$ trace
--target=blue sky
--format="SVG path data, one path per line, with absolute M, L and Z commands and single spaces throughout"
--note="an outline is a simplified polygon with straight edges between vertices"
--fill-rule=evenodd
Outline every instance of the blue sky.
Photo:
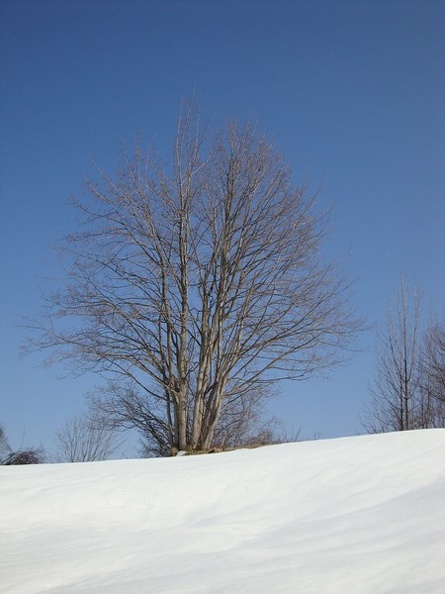
M 444 316 L 445 273 L 445 2 L 430 0 L 326 0 L 322 1 L 246 0 L 69 0 L 0 0 L 0 272 L 1 276 L 0 417 L 13 443 L 41 443 L 50 449 L 55 429 L 67 418 L 84 407 L 83 394 L 99 382 L 97 377 L 61 378 L 66 369 L 39 367 L 40 355 L 18 359 L 18 349 L 27 332 L 16 326 L 22 315 L 34 315 L 40 310 L 47 277 L 61 276 L 51 247 L 61 235 L 76 228 L 75 213 L 68 205 L 69 196 L 81 192 L 84 178 L 91 170 L 90 155 L 104 168 L 112 169 L 118 162 L 121 140 L 131 145 L 138 135 L 148 144 L 153 140 L 167 154 L 174 131 L 181 98 L 196 95 L 207 118 L 257 119 L 293 168 L 296 182 L 307 176 L 313 188 L 322 187 L 321 206 L 333 206 L 332 232 L 324 248 L 327 256 L 336 260 L 356 280 L 353 305 L 372 325 L 383 322 L 385 309 L 403 274 L 422 288 L 424 313 Z M 363 432 L 358 417 L 375 372 L 375 337 L 372 329 L 359 339 L 361 350 L 348 365 L 333 371 L 329 380 L 315 378 L 304 383 L 283 384 L 283 397 L 273 403 L 272 410 L 291 427 L 301 426 L 303 435 L 341 436 Z

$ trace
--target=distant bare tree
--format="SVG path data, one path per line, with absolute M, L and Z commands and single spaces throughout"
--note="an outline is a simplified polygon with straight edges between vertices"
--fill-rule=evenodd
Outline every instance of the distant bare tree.
M 63 246 L 70 281 L 65 289 L 50 296 L 46 322 L 36 325 L 41 332 L 31 347 L 55 349 L 55 360 L 74 359 L 86 370 L 95 369 L 115 379 L 100 396 L 99 403 L 125 425 L 140 429 L 162 453 L 211 448 L 225 418 L 234 421 L 230 408 L 241 416 L 255 391 L 265 396 L 264 387 L 283 378 L 301 380 L 338 362 L 361 324 L 348 307 L 348 284 L 320 259 L 320 247 L 326 232 L 327 216 L 318 214 L 304 186 L 294 187 L 289 169 L 270 143 L 249 124 L 241 127 L 234 122 L 212 136 L 201 134 L 197 107 L 182 105 L 171 168 L 164 168 L 153 154 L 144 155 L 138 146 L 133 158 L 124 156 L 123 168 L 114 175 L 101 172 L 101 182 L 88 182 L 89 201 L 75 202 L 83 218 L 83 230 L 67 238 Z
M 12 451 L 8 441 L 4 427 L 0 424 L 0 464 L 4 460 L 10 455 Z
M 423 424 L 426 427 L 445 427 L 445 326 L 437 321 L 430 323 L 425 334 L 423 343 L 421 367 L 420 373 L 421 375 L 421 408 Z
M 393 308 L 387 311 L 385 332 L 380 336 L 380 350 L 378 355 L 377 378 L 374 385 L 371 389 L 371 400 L 365 411 L 362 421 L 366 429 L 370 432 L 400 431 L 416 428 L 422 425 L 420 417 L 419 402 L 420 379 L 419 374 L 420 352 L 419 336 L 420 298 L 419 292 L 415 290 L 411 300 L 405 284 L 402 280 L 400 291 L 396 294 Z
M 43 463 L 44 459 L 44 453 L 42 448 L 23 448 L 21 447 L 17 450 L 13 450 L 10 445 L 5 432 L 4 427 L 0 424 L 0 465 L 10 466 L 11 465 L 22 465 Z
M 118 438 L 115 428 L 109 426 L 106 420 L 100 415 L 94 412 L 83 412 L 67 421 L 56 433 L 60 461 L 65 462 L 82 462 L 104 460 L 110 457 L 122 444 L 123 440 Z
M 44 461 L 43 451 L 40 449 L 36 449 L 32 448 L 30 449 L 20 450 L 13 452 L 3 461 L 3 465 L 7 466 L 16 465 L 20 465 L 39 464 Z

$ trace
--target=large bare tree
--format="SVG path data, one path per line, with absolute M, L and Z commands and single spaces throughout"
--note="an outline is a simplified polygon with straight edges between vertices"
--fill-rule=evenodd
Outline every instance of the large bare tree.
M 327 215 L 318 213 L 304 185 L 295 188 L 289 169 L 266 138 L 258 134 L 255 126 L 231 124 L 213 134 L 201 134 L 197 107 L 182 105 L 171 164 L 167 169 L 151 150 L 147 155 L 138 147 L 131 157 L 124 155 L 122 168 L 113 175 L 100 170 L 99 181 L 89 181 L 86 199 L 75 202 L 82 216 L 82 229 L 66 239 L 62 248 L 68 260 L 69 281 L 64 289 L 49 296 L 46 323 L 39 325 L 41 333 L 33 342 L 38 348 L 55 347 L 56 357 L 75 359 L 84 369 L 96 370 L 114 377 L 110 385 L 95 402 L 124 425 L 136 427 L 150 437 L 160 453 L 210 448 L 224 419 L 244 414 L 269 384 L 283 378 L 302 379 L 339 361 L 360 323 L 348 307 L 348 283 L 320 258 L 320 247 L 326 231 Z

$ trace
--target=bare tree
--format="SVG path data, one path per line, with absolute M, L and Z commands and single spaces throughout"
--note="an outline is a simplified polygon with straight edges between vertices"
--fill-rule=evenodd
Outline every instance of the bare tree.
M 86 370 L 97 370 L 114 378 L 111 386 L 100 395 L 99 402 L 126 425 L 141 428 L 161 451 L 209 449 L 231 407 L 244 414 L 244 404 L 256 394 L 266 395 L 264 387 L 282 378 L 303 379 L 338 362 L 361 323 L 348 308 L 348 283 L 339 278 L 333 266 L 322 262 L 319 249 L 326 232 L 327 215 L 317 213 L 305 186 L 294 187 L 289 169 L 270 143 L 249 124 L 241 127 L 233 123 L 213 135 L 201 134 L 197 107 L 182 105 L 171 168 L 162 167 L 153 152 L 145 155 L 138 146 L 133 157 L 124 156 L 123 168 L 114 175 L 101 171 L 99 182 L 88 182 L 89 200 L 75 202 L 83 218 L 83 230 L 68 237 L 63 246 L 68 262 L 69 283 L 65 289 L 48 297 L 47 323 L 37 324 L 42 333 L 34 341 L 35 348 L 55 347 L 55 359 L 74 359 Z
M 175 446 L 171 446 L 167 424 L 163 422 L 161 417 L 157 423 L 153 417 L 153 411 L 156 404 L 142 396 L 140 391 L 134 390 L 130 383 L 110 382 L 103 388 L 97 390 L 89 396 L 91 407 L 104 417 L 108 418 L 111 423 L 127 429 L 137 428 L 141 437 L 141 453 L 142 457 L 161 456 L 166 456 L 179 451 Z M 224 449 L 247 445 L 255 441 L 262 442 L 265 434 L 271 434 L 272 427 L 276 425 L 274 418 L 265 418 L 264 401 L 274 396 L 269 387 L 258 385 L 255 390 L 248 391 L 240 396 L 225 400 L 223 410 L 216 427 L 212 443 L 208 448 L 215 449 Z
M 110 457 L 122 444 L 123 440 L 118 438 L 115 427 L 110 426 L 106 419 L 96 412 L 91 411 L 81 413 L 65 422 L 65 423 L 56 433 L 60 461 L 67 462 L 80 462 L 104 460 Z
M 415 290 L 411 300 L 408 294 L 408 290 L 403 280 L 399 291 L 396 295 L 393 308 L 387 311 L 385 332 L 380 336 L 380 350 L 378 355 L 377 372 L 377 378 L 371 390 L 371 400 L 362 420 L 363 424 L 368 431 L 374 433 L 379 432 L 409 430 L 419 426 L 419 357 L 419 334 L 420 300 L 419 292 Z
M 4 427 L 0 424 L 0 465 L 4 465 L 8 466 L 13 465 L 22 465 L 43 463 L 44 459 L 44 453 L 42 448 L 37 448 L 33 447 L 29 448 L 24 448 L 21 446 L 18 450 L 13 450 L 9 443 Z
M 12 451 L 4 428 L 3 425 L 0 425 L 0 463 L 3 463 L 4 460 L 8 458 Z
M 423 343 L 421 366 L 420 370 L 421 378 L 420 386 L 421 394 L 421 408 L 423 424 L 426 427 L 445 427 L 445 326 L 437 321 L 430 323 L 426 331 Z
M 3 462 L 4 466 L 20 465 L 39 464 L 44 461 L 44 457 L 43 452 L 41 449 L 30 448 L 30 449 L 19 450 L 10 454 Z

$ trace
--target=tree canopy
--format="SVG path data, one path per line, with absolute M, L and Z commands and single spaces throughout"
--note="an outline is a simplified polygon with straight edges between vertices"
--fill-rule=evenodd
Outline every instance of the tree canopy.
M 96 399 L 96 405 L 123 425 L 140 429 L 158 453 L 211 448 L 224 423 L 237 423 L 258 400 L 267 396 L 269 385 L 281 379 L 305 379 L 318 370 L 330 367 L 341 358 L 361 323 L 349 308 L 349 282 L 340 277 L 333 265 L 322 261 L 320 249 L 326 233 L 327 215 L 318 213 L 305 184 L 294 186 L 289 167 L 264 135 L 259 134 L 255 125 L 231 123 L 216 131 L 201 131 L 197 106 L 182 104 L 170 166 L 165 166 L 152 150 L 146 153 L 138 146 L 132 156 L 124 154 L 121 168 L 114 173 L 99 171 L 99 179 L 88 181 L 86 198 L 74 201 L 83 221 L 80 230 L 65 239 L 61 248 L 68 261 L 68 281 L 63 289 L 48 295 L 48 308 L 33 343 L 39 348 L 52 348 L 56 358 L 76 361 L 83 369 L 99 371 L 112 380 Z

